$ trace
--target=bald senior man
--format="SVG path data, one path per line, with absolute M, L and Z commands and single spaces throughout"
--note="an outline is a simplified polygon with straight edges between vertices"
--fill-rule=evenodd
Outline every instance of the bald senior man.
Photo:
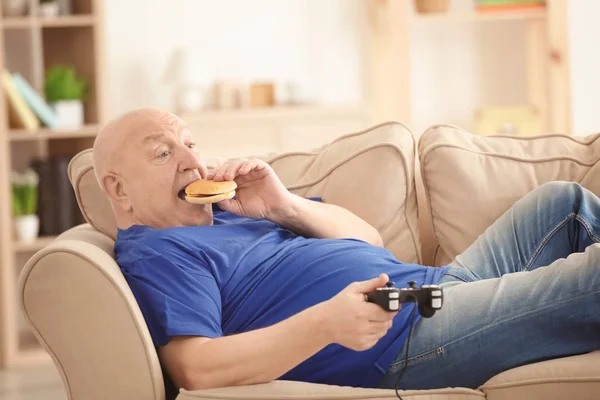
M 96 176 L 111 203 L 118 224 L 115 256 L 141 309 L 165 371 L 177 388 L 196 389 L 262 383 L 280 379 L 360 387 L 394 388 L 402 372 L 401 389 L 425 389 L 455 386 L 475 388 L 499 372 L 532 362 L 588 352 L 600 348 L 600 246 L 600 200 L 593 194 L 575 183 L 550 182 L 522 198 L 449 265 L 437 268 L 401 262 L 385 249 L 377 230 L 344 208 L 299 197 L 288 192 L 269 165 L 259 160 L 235 160 L 209 172 L 201 156 L 203 142 L 196 143 L 183 120 L 166 111 L 140 108 L 110 122 L 97 136 L 93 151 Z M 436 284 L 444 288 L 444 307 L 431 318 L 422 318 L 410 302 L 396 312 L 387 312 L 363 296 L 385 285 L 390 279 L 402 288 L 412 279 L 418 286 Z M 235 198 L 212 205 L 188 204 L 183 198 L 183 190 L 190 182 L 200 179 L 235 180 L 238 186 Z M 407 342 L 412 316 L 415 324 L 409 347 Z

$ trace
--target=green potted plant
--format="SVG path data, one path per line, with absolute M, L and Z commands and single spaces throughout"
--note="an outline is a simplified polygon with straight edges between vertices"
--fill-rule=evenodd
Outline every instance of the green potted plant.
M 29 242 L 33 241 L 38 237 L 39 231 L 39 219 L 37 215 L 38 197 L 38 188 L 39 178 L 35 171 L 28 169 L 23 175 L 13 171 L 11 178 L 12 184 L 12 207 L 14 219 L 16 239 L 23 242 Z
M 78 77 L 74 67 L 60 65 L 56 65 L 47 70 L 45 76 L 44 90 L 46 99 L 52 106 L 55 110 L 58 121 L 58 127 L 65 129 L 76 129 L 81 128 L 84 124 L 84 116 L 83 101 L 85 100 L 87 88 L 87 82 L 85 78 Z

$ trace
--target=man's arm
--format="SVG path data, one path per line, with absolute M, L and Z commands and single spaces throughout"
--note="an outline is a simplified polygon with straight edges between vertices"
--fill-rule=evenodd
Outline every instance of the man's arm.
M 192 390 L 230 386 L 266 383 L 276 379 L 315 354 L 330 343 L 337 343 L 357 351 L 367 350 L 377 343 L 388 331 L 397 312 L 387 312 L 377 305 L 364 301 L 364 294 L 384 286 L 388 279 L 387 275 L 383 274 L 376 278 L 366 281 L 352 283 L 330 300 L 320 303 L 272 326 L 234 335 L 213 339 L 189 336 L 172 338 L 167 345 L 159 348 L 159 356 L 173 382 L 177 387 Z
M 289 192 L 284 186 L 270 165 L 259 159 L 249 160 L 243 159 L 232 161 L 213 170 L 207 175 L 207 179 L 212 179 L 216 181 L 235 180 L 237 184 L 236 195 L 236 200 L 231 199 L 218 202 L 222 209 L 250 218 L 266 218 L 303 236 L 319 238 L 354 238 L 362 240 L 377 246 L 383 247 L 383 241 L 377 230 L 366 222 L 346 209 L 334 205 L 321 203 L 300 197 Z
M 362 240 L 376 246 L 383 247 L 383 241 L 378 231 L 371 225 L 348 210 L 338 206 L 319 202 L 292 195 L 287 207 L 283 208 L 273 215 L 267 216 L 270 220 L 302 236 L 320 238 L 354 238 Z

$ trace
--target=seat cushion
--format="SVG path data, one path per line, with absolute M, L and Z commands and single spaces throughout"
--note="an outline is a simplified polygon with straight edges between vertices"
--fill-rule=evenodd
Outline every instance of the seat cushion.
M 403 124 L 391 122 L 378 125 L 366 130 L 346 135 L 312 152 L 291 152 L 258 156 L 270 164 L 290 191 L 303 197 L 321 197 L 323 201 L 345 207 L 374 226 L 380 233 L 388 250 L 392 251 L 397 258 L 406 262 L 418 262 L 420 258 L 420 244 L 418 228 L 417 203 L 414 182 L 415 142 L 412 134 Z M 102 192 L 94 174 L 92 152 L 88 149 L 75 156 L 69 165 L 69 174 L 80 207 L 87 222 L 111 238 L 116 239 L 116 223 L 108 199 Z M 207 160 L 209 167 L 217 165 L 224 160 L 215 158 Z
M 578 399 L 600 399 L 600 350 L 592 353 L 541 362 L 509 370 L 497 375 L 484 384 L 480 389 L 486 393 L 488 400 L 543 399 L 547 400 Z
M 246 400 L 260 400 L 273 399 L 284 400 L 288 399 L 292 400 L 356 400 L 360 399 L 379 400 L 390 400 L 398 398 L 394 390 L 384 389 L 368 389 L 309 383 L 278 380 L 264 384 L 191 391 L 182 390 L 176 400 L 198 400 L 202 399 L 219 400 L 233 399 Z M 399 391 L 403 399 L 420 400 L 484 400 L 484 395 L 481 391 L 459 388 L 450 388 L 422 391 Z
M 530 137 L 502 136 L 478 136 L 454 126 L 435 126 L 425 132 L 419 142 L 419 153 L 421 172 L 437 246 L 433 264 L 440 266 L 447 263 L 463 251 L 489 226 L 519 199 L 532 190 L 547 182 L 560 180 L 578 182 L 595 193 L 600 195 L 600 145 L 599 134 L 583 137 L 576 137 L 558 134 Z

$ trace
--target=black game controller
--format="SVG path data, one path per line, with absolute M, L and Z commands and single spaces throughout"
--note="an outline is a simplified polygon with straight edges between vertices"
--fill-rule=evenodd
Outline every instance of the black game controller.
M 428 318 L 432 317 L 436 311 L 442 309 L 443 297 L 442 288 L 436 285 L 425 285 L 421 287 L 416 287 L 416 281 L 409 281 L 409 288 L 393 288 L 394 282 L 388 282 L 385 287 L 377 289 L 367 295 L 367 301 L 377 304 L 387 311 L 397 311 L 401 303 L 410 302 L 416 302 L 420 313 L 423 317 Z

